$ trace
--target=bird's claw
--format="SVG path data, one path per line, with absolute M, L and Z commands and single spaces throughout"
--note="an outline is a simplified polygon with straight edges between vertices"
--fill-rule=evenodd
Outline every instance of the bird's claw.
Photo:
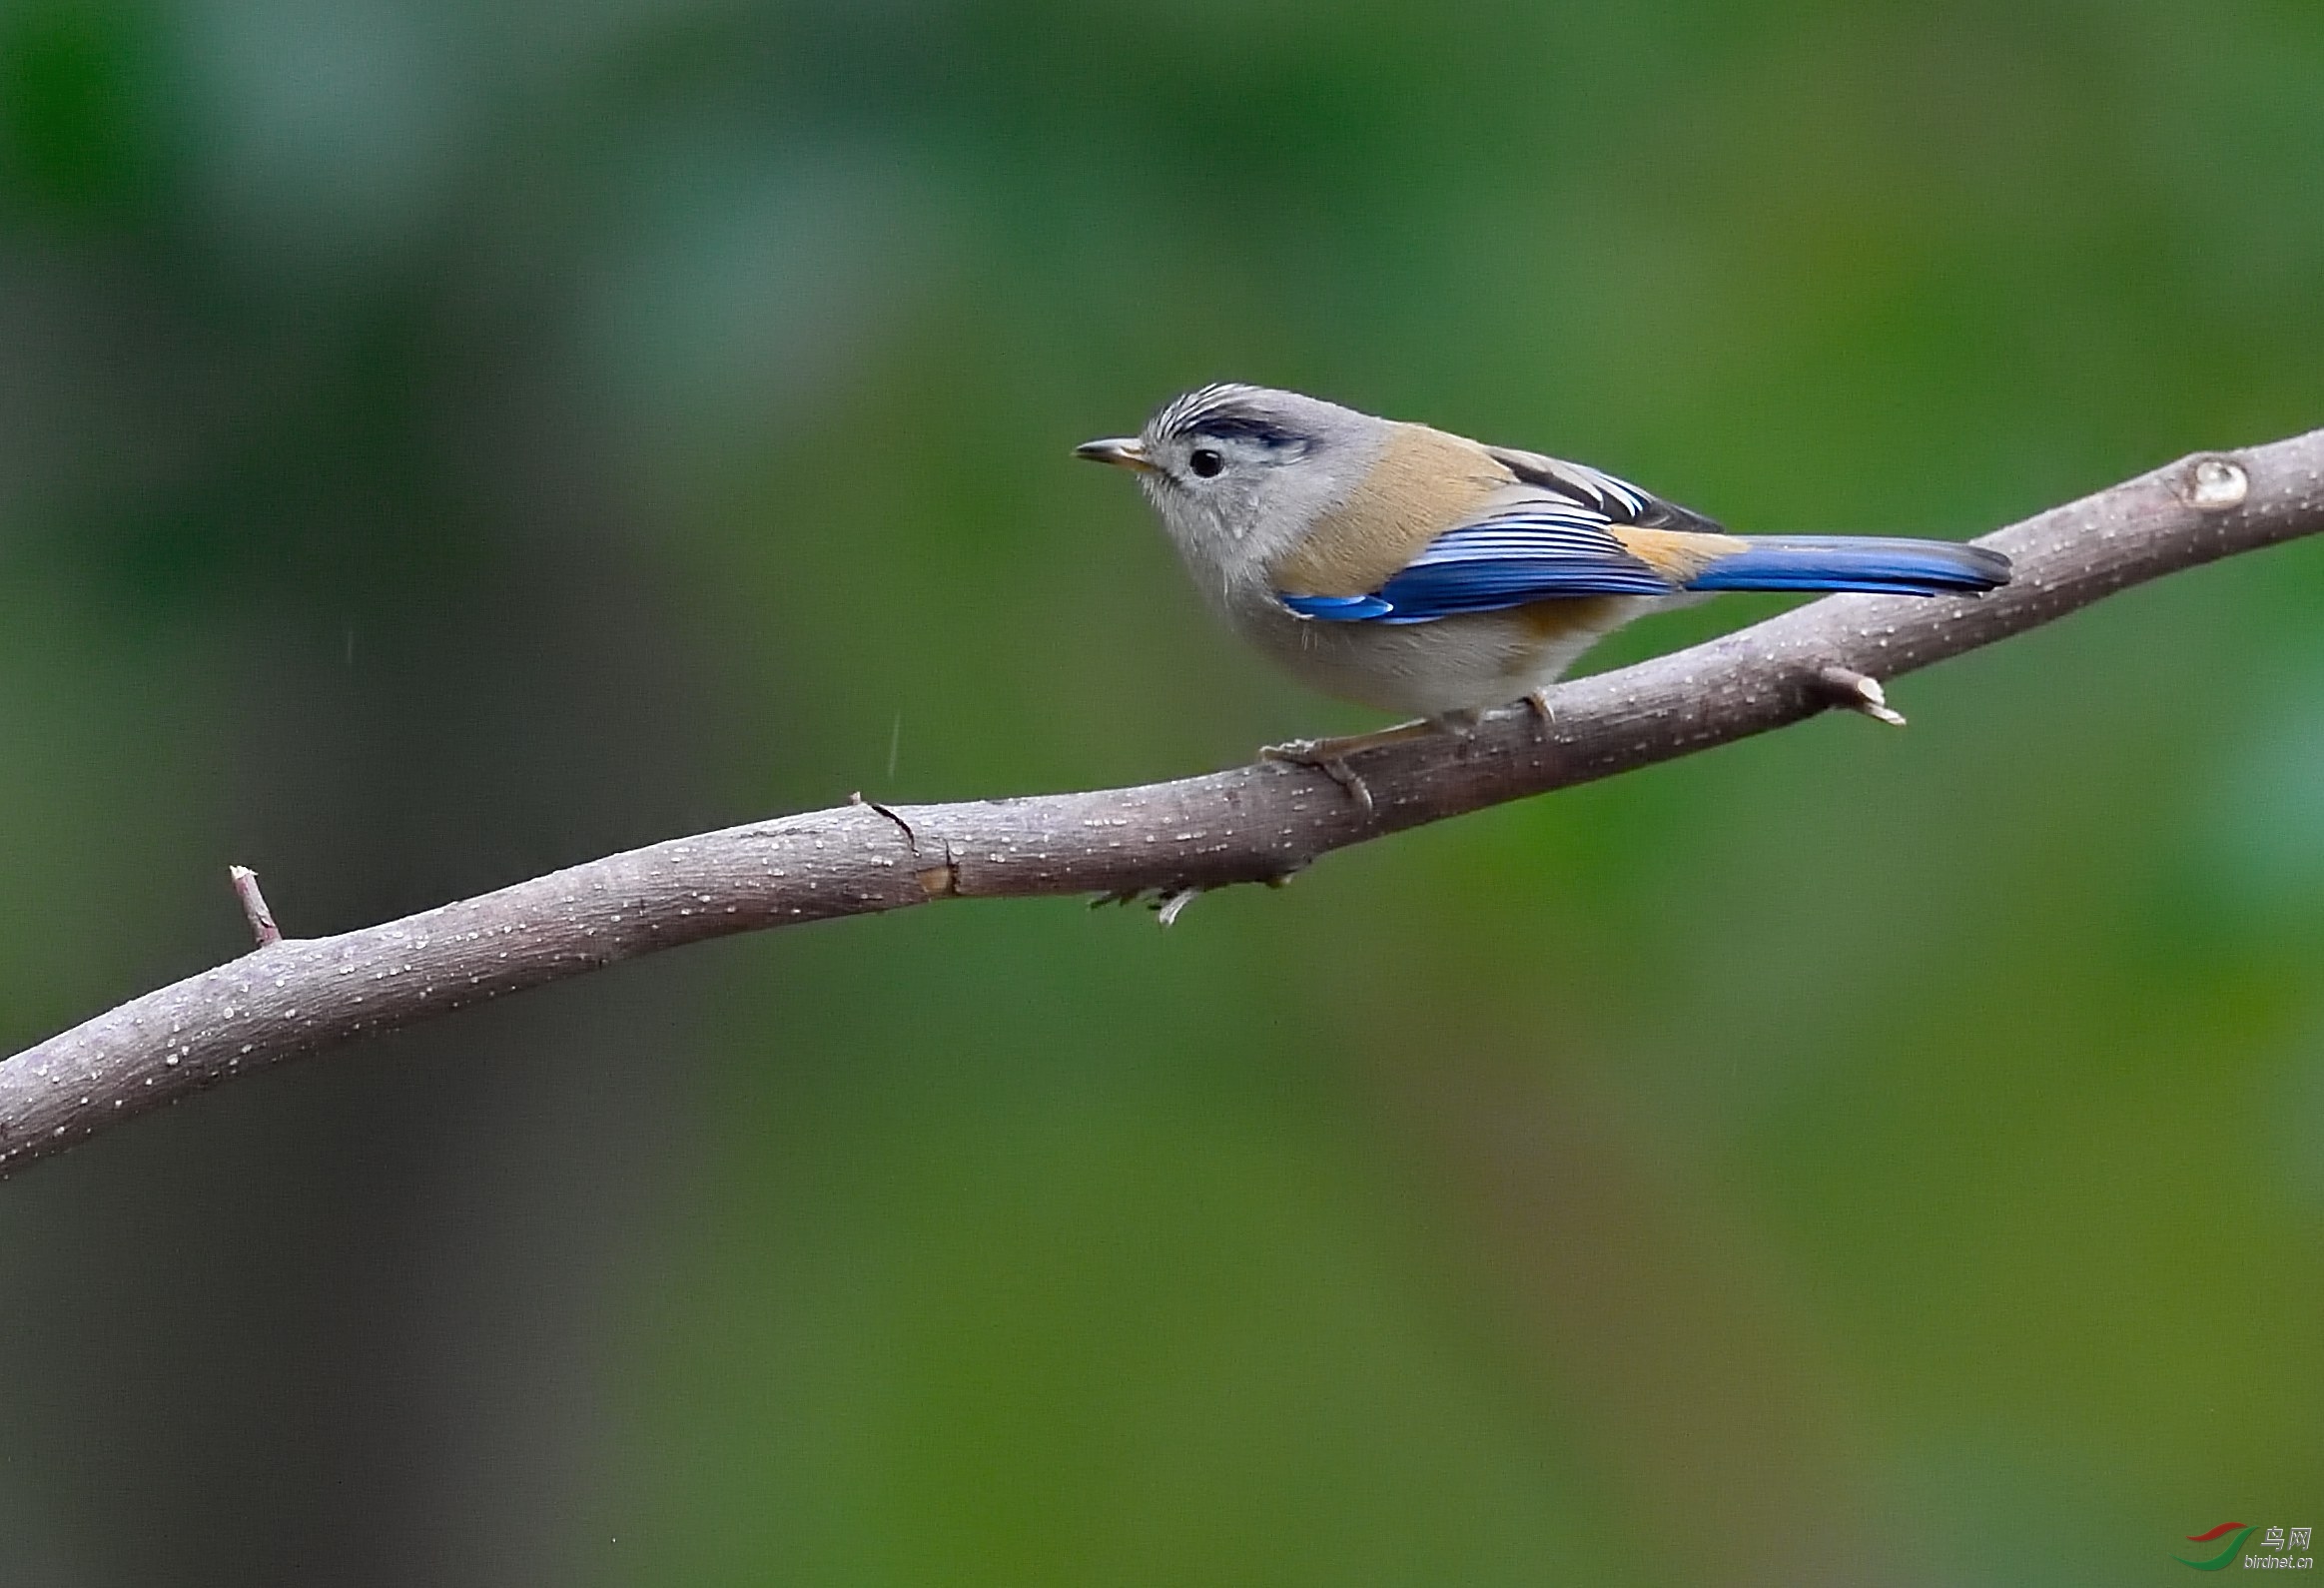
M 1108 906 L 1128 906 L 1139 902 L 1150 894 L 1149 907 L 1157 912 L 1159 925 L 1168 928 L 1193 900 L 1206 890 L 1197 884 L 1158 888 L 1136 887 L 1113 890 L 1094 896 L 1090 901 L 1090 908 L 1094 910 Z
M 1261 747 L 1258 753 L 1261 760 L 1311 768 L 1322 772 L 1336 783 L 1369 815 L 1375 808 L 1373 798 L 1362 777 L 1354 771 L 1342 754 L 1335 753 L 1327 741 L 1302 739 Z
M 1203 890 L 1196 886 L 1187 886 L 1162 892 L 1157 900 L 1155 905 L 1159 925 L 1165 929 L 1171 926 L 1183 911 Z

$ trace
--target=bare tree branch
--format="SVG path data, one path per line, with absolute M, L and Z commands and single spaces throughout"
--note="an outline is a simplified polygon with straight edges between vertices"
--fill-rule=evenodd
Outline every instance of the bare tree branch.
M 1320 771 L 1268 763 L 1137 788 L 898 808 L 862 802 L 655 844 L 337 938 L 282 941 L 106 1012 L 0 1064 L 0 1176 L 205 1087 L 343 1042 L 647 953 L 720 935 L 967 897 L 1159 893 L 1171 915 L 1204 888 L 1285 878 L 1325 852 L 1481 807 L 1603 777 L 1769 730 L 1836 706 L 1894 719 L 1878 682 L 2041 624 L 2136 582 L 2324 529 L 2324 430 L 2240 452 L 2195 456 L 1987 536 L 2017 564 L 2013 583 L 1983 598 L 1831 597 L 1706 644 L 1560 687 L 1547 726 L 1522 710 L 1491 721 L 1464 742 L 1424 736 L 1360 756 L 1368 810 Z

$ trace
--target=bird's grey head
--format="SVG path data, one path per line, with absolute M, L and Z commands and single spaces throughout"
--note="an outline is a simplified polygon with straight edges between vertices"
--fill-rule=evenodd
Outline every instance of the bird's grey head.
M 1262 554 L 1287 541 L 1362 476 L 1376 457 L 1389 427 L 1386 421 L 1297 393 L 1224 383 L 1188 392 L 1160 408 L 1138 436 L 1090 441 L 1077 449 L 1077 456 L 1137 470 L 1143 488 L 1183 553 L 1202 560 Z

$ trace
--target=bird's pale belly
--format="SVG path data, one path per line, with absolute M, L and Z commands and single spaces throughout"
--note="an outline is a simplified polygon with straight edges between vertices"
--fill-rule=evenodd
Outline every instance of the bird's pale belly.
M 1275 607 L 1272 615 L 1241 625 L 1260 646 L 1308 685 L 1320 691 L 1386 711 L 1432 717 L 1488 710 L 1509 704 L 1555 681 L 1596 641 L 1615 628 L 1661 603 L 1653 597 L 1589 597 L 1543 601 L 1509 611 L 1467 615 L 1408 625 L 1301 619 Z

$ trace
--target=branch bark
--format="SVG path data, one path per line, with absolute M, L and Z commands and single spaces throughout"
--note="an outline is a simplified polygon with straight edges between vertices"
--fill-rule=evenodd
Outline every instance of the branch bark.
M 1201 889 L 1285 878 L 1328 851 L 1493 804 L 1615 774 L 1786 725 L 1830 708 L 1886 708 L 1876 683 L 2039 625 L 2137 582 L 2324 529 L 2324 429 L 2248 450 L 2194 456 L 1984 537 L 2016 562 L 2014 582 L 1983 598 L 1830 597 L 1703 645 L 1559 687 L 1548 727 L 1521 710 L 1486 723 L 1467 741 L 1415 738 L 1359 757 L 1369 810 L 1320 771 L 1267 763 L 1149 786 L 909 808 L 857 803 L 650 845 L 340 937 L 281 941 L 106 1012 L 0 1064 L 0 1177 L 195 1091 L 322 1049 L 658 950 L 726 934 L 971 897 L 1159 892 L 1170 913 Z

